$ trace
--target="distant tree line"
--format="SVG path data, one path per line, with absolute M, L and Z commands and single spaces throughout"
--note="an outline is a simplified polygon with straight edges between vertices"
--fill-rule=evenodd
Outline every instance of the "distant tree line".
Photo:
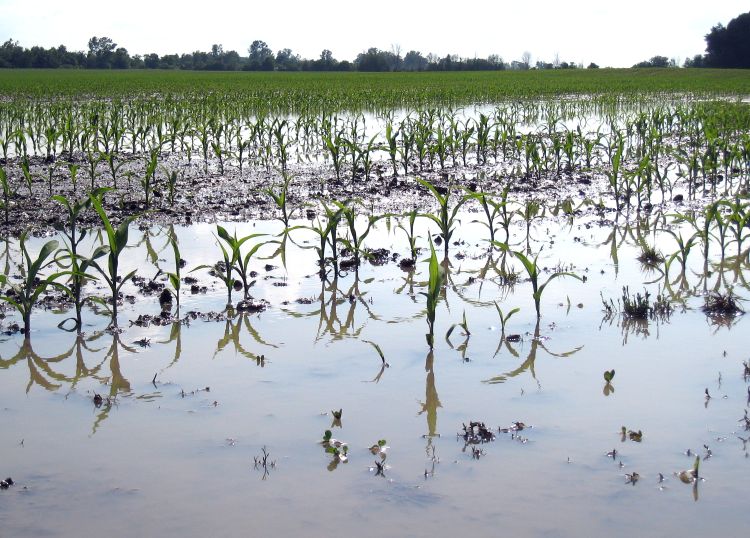
M 699 54 L 685 60 L 683 66 L 698 68 L 704 67 L 717 68 L 750 68 L 750 11 L 740 15 L 730 21 L 726 27 L 721 24 L 715 25 L 705 37 L 706 45 L 706 51 L 704 55 Z M 655 56 L 648 60 L 636 64 L 632 67 L 678 67 L 676 59 L 669 59 L 663 56 Z
M 88 43 L 88 51 L 69 51 L 64 45 L 47 49 L 37 46 L 26 48 L 10 39 L 0 46 L 0 68 L 66 68 L 89 69 L 166 69 L 232 71 L 244 70 L 251 71 L 432 71 L 527 69 L 532 67 L 523 61 L 507 64 L 498 55 L 491 55 L 487 58 L 462 58 L 456 55 L 441 57 L 431 54 L 424 56 L 420 51 L 410 51 L 402 56 L 398 48 L 388 51 L 371 48 L 359 54 L 353 61 L 338 61 L 328 49 L 323 50 L 318 59 L 304 59 L 287 47 L 275 52 L 262 40 L 253 41 L 244 57 L 234 50 L 225 51 L 222 45 L 214 44 L 208 52 L 197 51 L 186 54 L 171 54 L 160 56 L 155 53 L 131 56 L 125 48 L 119 47 L 110 37 L 92 37 Z

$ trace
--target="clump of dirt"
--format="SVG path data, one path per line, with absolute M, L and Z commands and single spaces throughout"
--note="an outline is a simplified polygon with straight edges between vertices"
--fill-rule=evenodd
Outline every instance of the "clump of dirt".
M 366 252 L 366 256 L 371 265 L 376 266 L 381 266 L 387 264 L 391 259 L 391 253 L 388 249 L 382 248 L 376 249 L 368 249 Z M 395 254 L 393 255 L 397 257 L 399 255 Z
M 260 299 L 249 298 L 240 301 L 236 306 L 236 310 L 240 312 L 256 313 L 265 311 L 268 308 L 269 304 L 266 300 Z
M 400 269 L 404 271 L 409 272 L 414 270 L 416 266 L 416 263 L 414 259 L 410 258 L 404 258 L 400 260 L 399 265 Z

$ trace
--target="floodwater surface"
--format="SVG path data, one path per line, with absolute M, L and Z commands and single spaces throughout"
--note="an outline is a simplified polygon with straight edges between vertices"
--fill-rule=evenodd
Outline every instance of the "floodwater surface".
M 120 333 L 106 332 L 109 319 L 101 307 L 85 309 L 82 337 L 56 328 L 71 313 L 35 308 L 30 340 L 17 333 L 0 336 L 0 472 L 16 482 L 0 494 L 0 526 L 3 536 L 389 536 L 498 536 L 738 536 L 747 530 L 748 389 L 743 362 L 748 360 L 746 318 L 714 319 L 701 312 L 705 293 L 717 286 L 746 295 L 747 261 L 721 262 L 713 248 L 707 278 L 696 247 L 682 276 L 676 262 L 667 276 L 638 262 L 641 237 L 667 255 L 677 247 L 654 216 L 615 223 L 590 210 L 574 220 L 542 218 L 532 226 L 528 245 L 542 269 L 541 282 L 562 269 L 583 278 L 555 277 L 541 296 L 541 318 L 536 317 L 531 285 L 519 260 L 489 247 L 477 213 L 464 212 L 449 251 L 448 283 L 437 308 L 434 351 L 426 343 L 425 296 L 429 254 L 426 219 L 419 226 L 421 252 L 412 273 L 399 268 L 398 261 L 409 254 L 403 231 L 381 219 L 365 244 L 397 254 L 381 266 L 364 261 L 359 269 L 318 275 L 315 233 L 299 228 L 289 234 L 285 268 L 272 245 L 261 247 L 249 264 L 258 273 L 250 295 L 270 303 L 263 313 L 227 312 L 225 285 L 198 267 L 221 259 L 213 224 L 173 227 L 186 265 L 181 272 L 208 289 L 195 295 L 183 284 L 178 323 L 134 325 L 140 314 L 159 315 L 158 293 L 146 297 L 128 282 L 119 317 Z M 145 279 L 175 268 L 166 228 L 132 229 L 121 273 L 134 269 Z M 640 321 L 604 309 L 603 301 L 620 300 L 624 288 L 670 299 L 673 313 Z M 466 443 L 463 430 L 473 421 L 484 423 L 495 438 L 479 444 Z M 279 223 L 226 224 L 228 232 L 278 234 Z M 348 445 L 346 461 L 326 451 L 325 431 Z M 511 250 L 526 252 L 526 229 L 522 224 L 511 227 Z M 696 455 L 701 457 L 699 480 L 686 485 L 673 473 L 692 469 Z M 17 273 L 18 243 L 10 240 L 6 252 L 11 274 Z M 506 314 L 516 307 L 503 332 L 495 303 Z M 21 320 L 6 308 L 2 330 Z M 382 439 L 387 447 L 384 457 L 368 450 Z M 101 282 L 88 285 L 87 292 L 105 296 Z M 38 251 L 44 240 L 34 238 L 29 247 Z M 609 385 L 602 375 L 616 371 Z M 84 250 L 95 247 L 93 233 Z M 233 291 L 234 306 L 243 292 Z

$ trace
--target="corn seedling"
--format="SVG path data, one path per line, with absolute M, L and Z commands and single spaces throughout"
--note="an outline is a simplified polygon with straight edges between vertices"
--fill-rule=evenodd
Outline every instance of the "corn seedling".
M 51 198 L 64 207 L 68 216 L 67 228 L 63 233 L 65 237 L 66 247 L 56 253 L 55 260 L 58 265 L 65 270 L 63 274 L 68 274 L 70 277 L 67 285 L 56 281 L 55 286 L 70 297 L 74 304 L 75 310 L 75 317 L 66 319 L 57 326 L 62 327 L 65 323 L 71 320 L 75 323 L 72 329 L 80 332 L 82 325 L 81 313 L 85 300 L 82 296 L 82 289 L 86 281 L 96 279 L 87 272 L 92 267 L 92 261 L 96 258 L 86 258 L 78 253 L 78 247 L 87 235 L 86 229 L 78 231 L 78 219 L 82 211 L 91 206 L 91 198 L 87 197 L 73 202 L 61 195 L 56 195 Z M 106 189 L 100 188 L 92 194 L 98 196 L 103 195 Z M 104 251 L 100 250 L 94 254 L 98 257 L 104 256 Z
M 26 339 L 30 338 L 32 311 L 38 298 L 60 274 L 54 274 L 42 280 L 41 272 L 55 260 L 49 259 L 57 248 L 59 243 L 55 240 L 45 243 L 36 259 L 32 261 L 31 257 L 26 247 L 26 231 L 19 238 L 20 249 L 23 255 L 24 264 L 22 268 L 23 280 L 21 284 L 16 284 L 9 281 L 6 275 L 0 275 L 0 286 L 8 285 L 13 292 L 12 296 L 0 296 L 0 300 L 4 301 L 17 310 L 22 317 L 24 325 L 23 332 Z
M 9 226 L 9 213 L 10 207 L 11 187 L 5 169 L 0 165 L 0 188 L 2 188 L 2 207 L 4 215 L 4 220 L 5 226 Z
M 289 187 L 293 179 L 291 175 L 284 173 L 283 176 L 284 179 L 278 192 L 271 188 L 263 190 L 263 192 L 272 199 L 281 214 L 278 218 L 284 225 L 286 231 L 289 227 L 289 221 L 293 212 L 289 210 L 287 206 Z
M 456 216 L 462 205 L 471 198 L 467 195 L 461 197 L 454 207 L 450 208 L 450 199 L 451 189 L 449 186 L 444 196 L 430 183 L 417 177 L 418 183 L 427 189 L 431 193 L 438 203 L 438 210 L 437 214 L 426 213 L 421 215 L 437 224 L 440 231 L 440 236 L 444 243 L 444 257 L 448 259 L 449 244 L 455 230 L 454 226 L 457 221 Z
M 613 190 L 613 194 L 617 211 L 619 212 L 621 207 L 621 184 L 620 171 L 625 145 L 622 135 L 618 133 L 616 136 L 614 144 L 614 150 L 611 156 L 611 169 L 606 172 L 607 177 L 609 181 L 610 186 Z
M 363 248 L 363 243 L 378 221 L 388 215 L 382 215 L 376 216 L 372 215 L 368 215 L 366 228 L 361 232 L 356 229 L 356 221 L 358 216 L 355 207 L 362 204 L 356 201 L 346 205 L 334 200 L 334 204 L 339 208 L 341 216 L 345 220 L 348 227 L 349 237 L 348 239 L 343 238 L 339 241 L 354 254 L 355 263 L 359 266 L 360 254 L 366 254 Z
M 144 192 L 146 209 L 150 207 L 150 197 L 153 191 L 153 187 L 156 177 L 156 171 L 158 163 L 158 150 L 154 149 L 151 149 L 146 165 L 144 175 L 141 182 Z
M 221 245 L 225 263 L 229 258 L 230 264 L 228 271 L 229 278 L 231 278 L 231 272 L 233 269 L 241 280 L 245 299 L 249 298 L 249 289 L 253 283 L 248 282 L 249 274 L 248 267 L 250 259 L 265 243 L 261 242 L 254 245 L 246 254 L 242 255 L 242 246 L 249 240 L 264 236 L 266 234 L 250 234 L 241 238 L 237 238 L 236 231 L 231 237 L 223 226 L 217 225 L 217 232 L 218 238 L 228 246 L 232 256 L 229 256 L 227 250 Z M 231 302 L 231 289 L 229 297 Z
M 484 212 L 485 217 L 485 221 L 475 220 L 471 222 L 482 224 L 489 232 L 489 243 L 495 242 L 495 233 L 502 227 L 508 232 L 507 228 L 503 224 L 496 222 L 500 219 L 502 220 L 506 204 L 505 200 L 500 202 L 493 200 L 485 193 L 477 193 L 467 190 L 467 196 L 478 201 Z M 507 186 L 504 191 L 505 199 L 507 196 Z M 504 213 L 507 217 L 507 212 Z
M 398 144 L 397 139 L 399 132 L 398 128 L 394 131 L 392 122 L 388 120 L 385 130 L 385 135 L 387 144 L 386 148 L 391 162 L 393 172 L 393 176 L 397 176 L 397 166 Z
M 520 308 L 512 308 L 506 315 L 495 300 L 494 304 L 499 316 L 499 318 L 501 325 L 501 339 L 505 338 L 505 331 L 507 323 L 512 316 L 520 311 Z
M 466 313 L 464 310 L 463 314 L 462 321 L 459 323 L 451 325 L 446 333 L 445 337 L 446 341 L 449 341 L 450 337 L 453 332 L 457 327 L 461 327 L 464 331 L 464 335 L 468 338 L 471 334 L 470 330 L 469 330 L 467 321 L 466 317 Z
M 92 261 L 91 265 L 100 273 L 107 283 L 111 296 L 111 325 L 116 328 L 118 324 L 117 316 L 118 310 L 118 301 L 121 287 L 135 276 L 136 269 L 123 276 L 120 275 L 119 267 L 120 257 L 127 246 L 130 223 L 134 220 L 135 216 L 127 217 L 116 229 L 111 223 L 103 208 L 102 202 L 105 190 L 98 190 L 90 195 L 91 203 L 101 220 L 106 233 L 107 243 L 97 248 L 90 259 L 94 260 L 105 254 L 107 255 L 107 267 L 105 271 L 97 261 Z
M 567 276 L 583 281 L 581 277 L 573 273 L 561 271 L 552 273 L 548 279 L 541 285 L 539 281 L 540 277 L 540 271 L 538 265 L 539 254 L 537 254 L 533 261 L 526 257 L 523 253 L 516 251 L 511 251 L 516 258 L 521 262 L 532 284 L 532 296 L 534 301 L 537 318 L 540 318 L 540 301 L 543 293 L 550 282 L 556 278 Z M 504 243 L 495 242 L 496 246 L 505 251 L 510 251 L 508 245 Z
M 175 297 L 177 309 L 178 316 L 180 309 L 180 300 L 181 278 L 181 268 L 183 264 L 180 254 L 178 242 L 173 230 L 169 235 L 169 243 L 173 249 L 175 268 L 174 272 L 167 272 L 166 274 L 172 287 L 169 291 Z
M 319 242 L 318 246 L 313 247 L 318 255 L 318 263 L 322 277 L 325 273 L 325 269 L 327 262 L 326 253 L 327 247 L 330 243 L 332 250 L 332 259 L 334 263 L 334 271 L 338 274 L 338 268 L 336 263 L 338 254 L 336 249 L 338 244 L 337 228 L 342 215 L 342 209 L 334 210 L 324 205 L 323 207 L 326 215 L 325 223 L 321 223 L 320 219 L 317 220 L 317 225 L 305 227 L 317 234 Z
M 21 162 L 21 168 L 22 172 L 26 185 L 28 189 L 28 194 L 31 199 L 33 194 L 32 191 L 33 177 L 30 170 L 30 166 L 29 162 L 28 157 L 24 156 Z
M 397 228 L 401 229 L 405 234 L 407 238 L 411 260 L 416 261 L 417 251 L 416 242 L 419 236 L 415 235 L 414 227 L 417 216 L 419 215 L 416 209 L 414 209 L 403 216 L 399 221 L 397 225 Z M 408 221 L 408 227 L 404 225 L 403 219 L 406 218 Z

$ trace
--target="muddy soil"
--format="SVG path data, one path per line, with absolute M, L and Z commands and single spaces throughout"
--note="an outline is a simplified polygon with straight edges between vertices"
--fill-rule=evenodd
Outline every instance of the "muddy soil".
M 555 173 L 540 176 L 518 176 L 508 164 L 427 169 L 419 170 L 416 164 L 408 176 L 394 174 L 389 162 L 381 161 L 374 165 L 367 179 L 362 169 L 353 175 L 351 169 L 343 169 L 338 180 L 331 165 L 315 162 L 290 165 L 287 172 L 293 177 L 287 203 L 294 211 L 292 217 L 314 219 L 320 202 L 328 203 L 332 200 L 358 199 L 375 214 L 400 214 L 415 209 L 423 211 L 433 208 L 435 198 L 414 179 L 419 177 L 432 183 L 443 193 L 451 185 L 496 194 L 511 180 L 510 199 L 521 202 L 528 198 L 543 198 L 549 207 L 568 197 L 577 201 L 606 199 L 608 188 L 606 176 L 596 170 Z M 152 188 L 148 207 L 140 180 L 144 175 L 144 159 L 137 156 L 128 158 L 118 173 L 116 190 L 109 172 L 100 167 L 93 186 L 113 188 L 105 197 L 104 206 L 113 222 L 117 222 L 128 216 L 137 215 L 140 224 L 187 224 L 203 222 L 264 220 L 277 218 L 281 213 L 264 190 L 271 188 L 279 191 L 283 176 L 278 170 L 244 166 L 241 173 L 236 165 L 225 163 L 224 173 L 220 173 L 217 162 L 209 162 L 207 172 L 202 161 L 184 162 L 184 155 L 164 155 L 163 167 L 178 171 L 179 178 L 171 196 L 165 174 L 157 172 L 157 179 Z M 85 159 L 77 155 L 72 159 L 58 159 L 57 163 L 50 163 L 41 158 L 30 159 L 30 171 L 35 180 L 29 193 L 18 159 L 10 159 L 4 165 L 13 187 L 7 224 L 0 211 L 0 229 L 3 235 L 17 236 L 26 229 L 33 235 L 46 235 L 63 226 L 67 217 L 60 204 L 51 199 L 51 195 L 61 194 L 72 200 L 83 198 L 92 186 Z M 87 211 L 79 218 L 83 227 L 101 224 L 93 211 Z M 75 189 L 67 168 L 68 161 L 80 166 Z M 52 189 L 49 184 L 49 168 L 53 166 Z

